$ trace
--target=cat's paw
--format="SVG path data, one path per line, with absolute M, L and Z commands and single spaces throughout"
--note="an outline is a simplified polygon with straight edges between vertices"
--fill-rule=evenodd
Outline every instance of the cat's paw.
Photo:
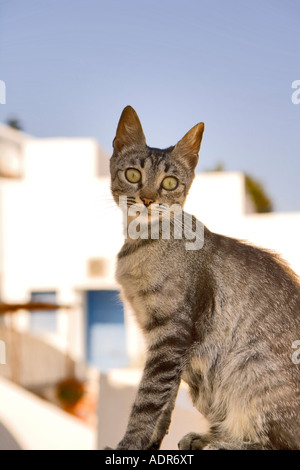
M 151 443 L 146 441 L 145 437 L 143 440 L 142 436 L 138 435 L 133 435 L 135 436 L 128 436 L 130 437 L 125 436 L 119 443 L 117 446 L 116 450 L 150 450 L 151 448 Z
M 186 435 L 179 441 L 178 445 L 178 449 L 181 450 L 203 450 L 209 443 L 209 438 L 205 435 L 203 435 L 195 433 L 190 433 Z

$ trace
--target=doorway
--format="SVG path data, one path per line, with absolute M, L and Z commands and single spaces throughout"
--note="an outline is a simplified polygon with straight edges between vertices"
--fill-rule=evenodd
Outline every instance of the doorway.
M 115 290 L 87 290 L 86 295 L 87 323 L 86 354 L 87 361 L 103 372 L 113 368 L 120 368 L 128 365 L 128 359 L 126 349 L 126 336 L 123 305 L 119 297 L 119 291 Z

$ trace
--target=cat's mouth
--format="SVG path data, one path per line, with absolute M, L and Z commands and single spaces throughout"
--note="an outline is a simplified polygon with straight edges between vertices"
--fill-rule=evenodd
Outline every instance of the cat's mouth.
M 141 217 L 144 219 L 160 219 L 173 213 L 182 212 L 183 209 L 180 203 L 170 205 L 166 203 L 159 202 L 155 202 L 148 204 L 146 204 L 141 201 L 137 201 L 135 197 L 131 196 L 123 196 L 119 198 L 119 206 L 123 211 L 123 212 L 127 213 L 127 217 L 132 218 Z
M 123 207 L 125 207 L 129 208 L 134 206 L 137 210 L 144 211 L 146 214 L 146 211 L 150 212 L 161 208 L 166 205 L 164 204 L 155 202 L 151 203 L 145 203 L 141 200 L 137 201 L 135 197 L 131 196 L 123 196 L 119 197 L 119 207 L 125 208 Z

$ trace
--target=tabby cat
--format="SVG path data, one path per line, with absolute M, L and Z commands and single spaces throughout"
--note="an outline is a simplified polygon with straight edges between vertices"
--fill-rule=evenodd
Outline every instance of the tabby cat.
M 188 434 L 179 443 L 179 449 L 300 449 L 300 424 L 299 401 L 300 366 L 293 363 L 291 344 L 300 337 L 300 284 L 295 274 L 278 256 L 240 241 L 213 233 L 204 226 L 204 242 L 200 250 L 186 250 L 186 238 L 164 237 L 127 237 L 118 257 L 116 277 L 121 287 L 123 297 L 131 306 L 146 339 L 147 353 L 143 375 L 132 409 L 126 432 L 116 449 L 158 449 L 169 427 L 171 416 L 181 379 L 187 382 L 194 406 L 209 420 L 210 430 L 206 435 Z M 174 146 L 163 150 L 147 146 L 140 120 L 132 107 L 127 106 L 121 115 L 113 145 L 113 154 L 110 162 L 112 195 L 118 204 L 121 196 L 126 196 L 127 205 L 123 215 L 127 216 L 133 204 L 138 203 L 146 207 L 149 218 L 154 205 L 163 209 L 175 203 L 183 206 L 194 176 L 204 128 L 204 123 L 197 124 Z M 150 219 L 146 217 L 143 224 L 148 224 Z

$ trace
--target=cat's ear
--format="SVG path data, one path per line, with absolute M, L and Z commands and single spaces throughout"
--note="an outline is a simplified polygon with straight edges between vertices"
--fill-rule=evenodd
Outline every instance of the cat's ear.
M 126 106 L 121 115 L 118 125 L 115 138 L 113 144 L 114 151 L 118 152 L 122 150 L 123 147 L 136 146 L 143 147 L 146 145 L 146 141 L 140 121 L 138 116 L 135 110 L 130 106 Z
M 176 157 L 187 163 L 190 169 L 195 169 L 198 162 L 198 155 L 200 148 L 201 143 L 204 130 L 204 123 L 202 122 L 196 125 L 189 131 L 185 135 L 181 140 L 177 143 L 172 152 Z

